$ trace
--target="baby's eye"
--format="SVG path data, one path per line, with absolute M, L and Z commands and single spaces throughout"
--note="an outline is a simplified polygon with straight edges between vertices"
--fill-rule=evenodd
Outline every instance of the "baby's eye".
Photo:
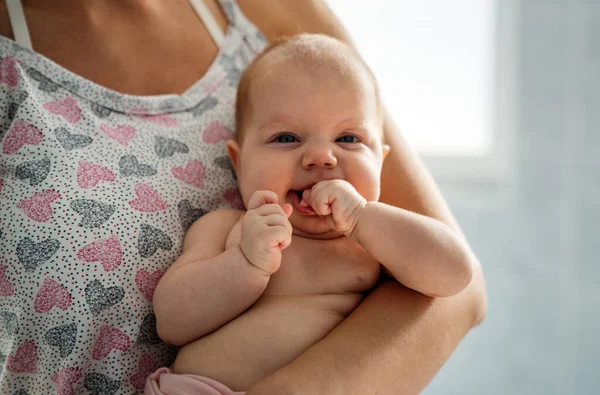
M 357 136 L 349 135 L 345 135 L 340 137 L 336 140 L 336 142 L 345 143 L 355 143 L 360 142 L 360 141 Z
M 290 134 L 281 134 L 277 136 L 276 136 L 273 141 L 279 143 L 290 143 L 297 142 L 298 140 L 296 137 Z

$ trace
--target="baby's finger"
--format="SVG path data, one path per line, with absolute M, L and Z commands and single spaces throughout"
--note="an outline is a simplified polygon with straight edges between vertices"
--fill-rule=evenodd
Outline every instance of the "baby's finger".
M 265 204 L 253 210 L 252 209 L 252 213 L 261 216 L 265 216 L 273 214 L 279 214 L 285 217 L 287 217 L 287 215 L 284 210 L 280 205 L 276 204 Z
M 333 197 L 330 194 L 330 188 L 323 188 L 318 191 L 312 191 L 309 196 L 309 203 L 313 210 L 318 214 L 324 216 L 331 214 L 331 205 L 333 201 Z
M 247 210 L 252 210 L 262 206 L 266 204 L 278 203 L 278 197 L 276 193 L 272 191 L 266 190 L 261 191 L 256 191 L 251 198 L 248 204 Z
M 284 248 L 288 247 L 291 242 L 291 235 L 285 227 L 281 226 L 274 226 L 269 228 L 266 232 L 267 236 L 269 239 L 269 245 L 272 247 L 278 247 L 283 250 Z
M 282 215 L 278 213 L 276 214 L 272 214 L 267 216 L 263 216 L 262 219 L 263 223 L 264 223 L 269 226 L 284 226 L 291 234 L 292 228 L 291 223 L 285 215 Z
M 287 203 L 283 205 L 282 208 L 283 209 L 285 213 L 288 218 L 290 217 L 293 211 L 293 208 L 291 204 Z

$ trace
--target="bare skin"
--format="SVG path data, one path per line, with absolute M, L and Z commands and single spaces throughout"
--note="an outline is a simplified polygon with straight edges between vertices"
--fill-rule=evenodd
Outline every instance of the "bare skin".
M 173 367 L 175 373 L 189 373 L 210 377 L 240 391 L 250 388 L 262 379 L 293 360 L 306 349 L 320 340 L 350 314 L 362 300 L 365 292 L 375 286 L 379 273 L 379 263 L 357 243 L 346 237 L 330 240 L 315 240 L 293 235 L 291 244 L 284 250 L 280 269 L 270 276 L 267 288 L 249 310 L 219 329 L 183 347 L 179 353 Z M 210 236 L 215 244 L 223 244 L 226 237 L 225 250 L 240 244 L 240 220 L 229 233 L 223 232 Z M 205 227 L 195 227 L 187 237 L 191 243 L 199 237 L 206 238 Z M 245 213 L 229 215 L 215 212 L 220 221 L 234 221 Z
M 433 299 L 410 290 L 394 282 L 386 282 L 380 285 L 331 333 L 292 362 L 260 382 L 248 395 L 289 394 L 361 394 L 368 393 L 395 394 L 414 394 L 420 392 L 440 369 L 469 330 L 480 323 L 486 315 L 486 295 L 481 267 L 473 255 L 473 278 L 469 286 L 457 296 L 441 299 Z M 164 8 L 161 12 L 143 12 L 150 2 L 133 1 L 23 0 L 34 50 L 88 79 L 120 92 L 143 95 L 181 93 L 201 77 L 216 56 L 217 50 L 208 33 L 185 0 L 152 3 L 155 7 Z M 386 143 L 392 147 L 383 169 L 381 201 L 440 220 L 462 235 L 459 227 L 426 169 L 402 137 L 392 118 L 388 116 L 385 123 Z M 350 37 L 322 0 L 237 0 L 242 9 L 270 41 L 280 36 L 305 32 L 324 33 L 351 43 Z M 12 38 L 4 1 L 0 0 L 0 35 Z M 206 0 L 219 24 L 225 30 L 226 20 L 215 0 Z M 95 18 L 77 18 L 90 14 L 92 5 L 104 4 L 104 11 L 93 13 Z M 178 72 L 167 75 L 163 70 L 176 64 Z M 103 28 L 116 25 L 113 18 L 120 20 L 117 30 Z M 151 62 L 146 61 L 149 54 L 153 56 Z M 177 12 L 185 19 L 175 18 Z

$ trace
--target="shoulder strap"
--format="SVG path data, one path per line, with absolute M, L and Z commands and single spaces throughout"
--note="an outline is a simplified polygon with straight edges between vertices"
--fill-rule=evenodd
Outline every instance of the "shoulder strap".
M 217 23 L 212 14 L 208 9 L 202 0 L 188 0 L 194 9 L 200 19 L 205 26 L 211 36 L 217 47 L 220 47 L 222 42 L 224 38 L 224 35 L 220 27 Z
M 21 0 L 6 0 L 7 7 L 9 20 L 10 22 L 15 40 L 18 43 L 22 46 L 27 48 L 32 49 L 30 37 L 21 2 Z

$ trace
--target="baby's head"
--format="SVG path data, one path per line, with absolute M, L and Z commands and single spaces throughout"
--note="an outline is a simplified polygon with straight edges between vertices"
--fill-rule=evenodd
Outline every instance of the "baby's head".
M 303 213 L 298 208 L 298 195 L 319 181 L 333 179 L 345 179 L 368 201 L 378 200 L 380 190 L 380 175 L 384 157 L 388 149 L 383 143 L 383 111 L 377 83 L 370 70 L 353 49 L 337 40 L 323 35 L 305 34 L 275 42 L 253 61 L 243 74 L 239 85 L 236 106 L 236 140 L 228 141 L 228 150 L 237 174 L 243 200 L 246 205 L 256 190 L 272 190 L 278 195 L 280 204 L 291 203 L 294 208 L 290 220 L 297 233 L 327 237 L 330 231 L 326 221 L 317 216 Z

